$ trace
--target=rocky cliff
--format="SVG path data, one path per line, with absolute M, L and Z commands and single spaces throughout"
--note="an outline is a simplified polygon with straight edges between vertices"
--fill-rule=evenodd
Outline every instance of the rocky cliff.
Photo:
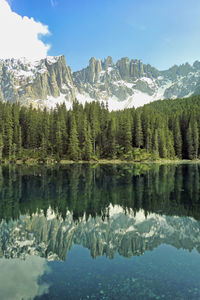
M 17 101 L 24 105 L 30 105 L 44 107 L 55 107 L 56 103 L 61 103 L 65 102 L 68 108 L 71 107 L 72 103 L 75 99 L 82 103 L 93 101 L 102 101 L 107 102 L 110 109 L 123 109 L 127 107 L 137 107 L 149 102 L 160 99 L 185 97 L 200 93 L 200 62 L 196 61 L 192 66 L 187 63 L 180 66 L 174 66 L 168 70 L 160 71 L 148 64 L 143 64 L 141 60 L 133 59 L 126 57 L 120 59 L 115 64 L 110 56 L 102 61 L 93 57 L 91 58 L 87 67 L 79 71 L 72 73 L 70 68 L 66 64 L 64 56 L 50 57 L 33 63 L 25 59 L 14 59 L 0 60 L 0 100 L 13 102 Z
M 71 70 L 66 64 L 64 55 L 58 57 L 48 57 L 39 61 L 31 62 L 26 59 L 14 59 L 0 60 L 0 96 L 2 100 L 6 100 L 12 102 L 18 101 L 22 104 L 31 104 L 37 106 L 46 106 L 57 98 L 57 102 L 66 100 L 71 103 L 75 98 L 75 89 L 73 85 Z
M 187 63 L 180 66 L 175 66 L 165 71 L 159 71 L 150 65 L 145 65 L 139 60 L 130 59 L 126 57 L 119 60 L 114 65 L 112 58 L 109 57 L 102 62 L 93 58 L 89 61 L 89 66 L 83 70 L 73 73 L 73 79 L 79 93 L 77 97 L 80 102 L 84 97 L 90 99 L 103 100 L 108 102 L 108 106 L 112 109 L 131 107 L 133 106 L 137 107 L 155 100 L 161 99 L 187 97 L 200 92 L 200 64 L 197 60 L 192 66 Z

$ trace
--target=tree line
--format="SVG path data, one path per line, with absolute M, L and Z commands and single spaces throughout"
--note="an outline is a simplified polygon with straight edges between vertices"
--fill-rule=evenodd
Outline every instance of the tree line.
M 65 104 L 59 105 L 54 109 L 50 110 L 44 109 L 44 110 L 21 106 L 17 103 L 12 104 L 0 102 L 0 160 L 5 159 L 12 161 L 29 157 L 45 160 L 51 157 L 56 160 L 67 159 L 76 161 L 81 160 L 88 161 L 92 159 L 112 159 L 135 160 L 137 161 L 149 159 L 155 160 L 160 158 L 175 159 L 197 159 L 200 154 L 200 96 L 196 96 L 185 99 L 169 100 L 157 101 L 137 109 L 132 108 L 121 111 L 109 112 L 107 106 L 99 102 L 86 103 L 85 106 L 74 101 L 72 110 L 67 110 Z

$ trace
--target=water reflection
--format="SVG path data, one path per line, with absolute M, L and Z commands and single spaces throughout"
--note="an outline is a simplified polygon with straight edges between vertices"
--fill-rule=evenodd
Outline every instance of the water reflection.
M 10 258 L 20 258 L 24 259 L 30 255 L 35 255 L 46 258 L 49 260 L 65 260 L 67 254 L 73 244 L 81 245 L 89 249 L 92 257 L 102 256 L 105 254 L 110 258 L 114 258 L 116 252 L 125 257 L 130 257 L 134 255 L 141 255 L 148 250 L 152 250 L 162 244 L 167 244 L 175 247 L 189 250 L 196 249 L 200 252 L 200 223 L 192 218 L 168 216 L 151 213 L 145 217 L 145 212 L 141 210 L 135 214 L 132 210 L 125 214 L 123 208 L 117 205 L 115 206 L 110 206 L 108 210 L 109 218 L 102 219 L 100 216 L 94 218 L 90 217 L 86 220 L 84 216 L 80 222 L 74 221 L 72 213 L 68 212 L 65 220 L 55 215 L 55 213 L 48 209 L 46 218 L 42 213 L 29 216 L 21 216 L 17 221 L 2 222 L 0 227 L 1 239 L 1 252 L 3 257 Z
M 75 165 L 62 168 L 36 168 L 18 167 L 2 168 L 0 179 L 0 209 L 1 215 L 0 236 L 1 240 L 0 251 L 2 257 L 11 258 L 25 258 L 30 255 L 34 255 L 46 258 L 50 260 L 65 260 L 67 254 L 73 244 L 79 244 L 89 249 L 93 258 L 106 254 L 109 258 L 113 258 L 117 252 L 124 257 L 143 254 L 146 250 L 152 250 L 162 244 L 169 244 L 175 247 L 189 250 L 196 249 L 200 252 L 200 223 L 198 222 L 200 214 L 199 197 L 199 175 L 200 169 L 199 165 L 157 166 L 100 166 L 96 168 L 86 165 Z
M 0 220 L 18 219 L 22 215 L 31 215 L 37 213 L 42 210 L 46 216 L 49 206 L 58 215 L 65 219 L 67 211 L 71 211 L 74 220 L 80 220 L 84 215 L 86 218 L 98 216 L 106 218 L 110 204 L 122 206 L 125 211 L 132 209 L 135 214 L 142 208 L 146 215 L 153 213 L 182 216 L 190 216 L 198 220 L 200 219 L 200 203 L 199 199 L 200 191 L 200 165 L 191 165 L 177 165 L 151 166 L 147 165 L 113 166 L 104 166 L 92 167 L 88 165 L 74 165 L 63 168 L 17 167 L 13 166 L 0 168 Z
M 13 166 L 0 168 L 0 299 L 86 299 L 90 298 L 99 299 L 133 299 L 133 295 L 138 299 L 199 299 L 200 293 L 198 279 L 200 275 L 199 259 L 200 245 L 200 183 L 199 179 L 200 171 L 200 165 L 176 165 L 152 166 L 148 165 L 112 166 L 102 166 L 76 165 L 56 168 Z M 184 251 L 175 249 L 185 249 L 190 251 Z

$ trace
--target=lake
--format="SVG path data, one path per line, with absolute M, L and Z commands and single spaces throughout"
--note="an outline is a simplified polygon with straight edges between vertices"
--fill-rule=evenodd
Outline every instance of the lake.
M 200 299 L 200 164 L 160 165 L 100 165 L 74 164 L 61 167 L 48 167 L 4 166 L 0 167 L 0 300 L 29 299 L 174 299 Z

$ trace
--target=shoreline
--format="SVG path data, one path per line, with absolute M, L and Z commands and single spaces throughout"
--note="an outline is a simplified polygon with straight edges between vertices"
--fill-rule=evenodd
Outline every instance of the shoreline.
M 12 165 L 39 166 L 50 166 L 61 165 L 80 164 L 101 165 L 105 165 L 110 164 L 112 165 L 117 164 L 115 165 L 130 164 L 134 165 L 143 164 L 149 165 L 158 164 L 162 165 L 165 164 L 200 164 L 200 159 L 194 160 L 175 160 L 163 159 L 152 161 L 148 160 L 144 161 L 137 161 L 129 160 L 131 161 L 117 159 L 113 160 L 104 159 L 87 161 L 81 161 L 63 160 L 59 161 L 59 162 L 55 160 L 50 160 L 45 162 L 38 160 L 32 159 L 28 159 L 25 161 L 21 160 L 17 160 L 13 162 L 4 160 L 6 161 L 0 163 L 0 165 Z

